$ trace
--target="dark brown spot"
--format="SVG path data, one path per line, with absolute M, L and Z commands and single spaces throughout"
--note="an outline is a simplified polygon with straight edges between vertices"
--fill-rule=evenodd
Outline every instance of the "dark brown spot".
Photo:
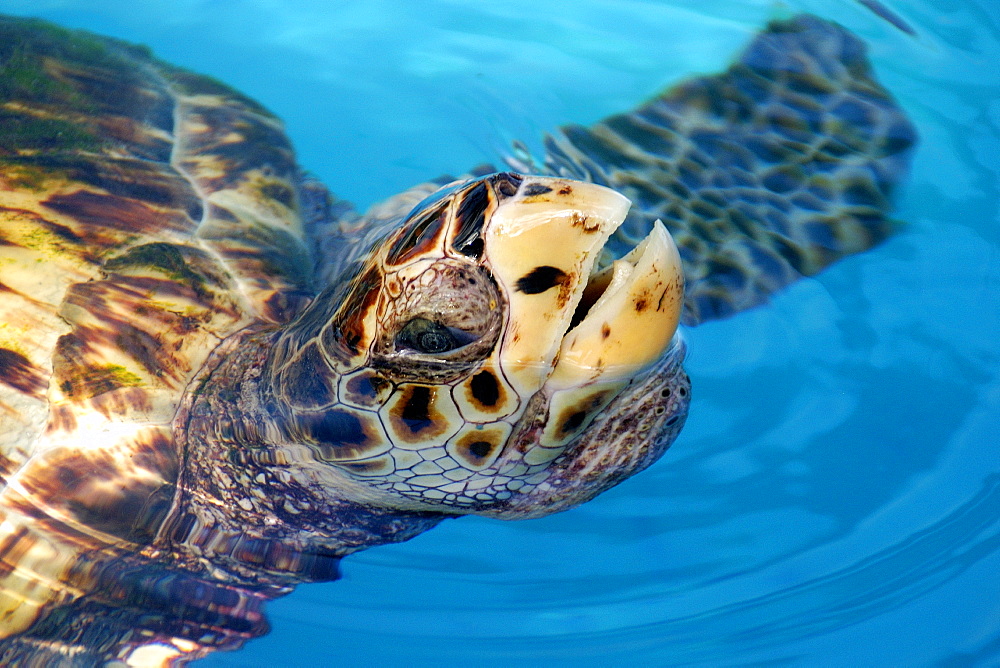
M 281 379 L 284 395 L 290 404 L 298 408 L 315 408 L 331 404 L 337 397 L 333 386 L 334 374 L 320 353 L 316 344 L 310 344 L 295 361 L 290 364 L 281 374 Z
M 103 264 L 103 269 L 107 272 L 135 271 L 139 269 L 151 269 L 171 279 L 189 287 L 202 297 L 206 282 L 218 283 L 214 277 L 208 277 L 192 269 L 191 265 L 184 256 L 184 248 L 178 245 L 160 242 L 155 242 L 130 248 L 124 253 L 108 260 Z
M 469 451 L 474 457 L 482 459 L 489 455 L 493 446 L 491 443 L 484 441 L 475 441 L 468 446 Z
M 438 237 L 442 230 L 449 204 L 451 200 L 447 198 L 442 201 L 438 201 L 435 206 L 412 212 L 393 242 L 387 254 L 387 263 L 394 265 L 399 265 L 428 250 L 436 244 Z
M 481 256 L 484 245 L 481 234 L 485 221 L 485 215 L 490 203 L 488 188 L 484 182 L 480 182 L 470 190 L 461 195 L 461 200 L 456 215 L 452 245 L 455 250 L 469 257 L 477 258 Z
M 89 528 L 142 544 L 151 542 L 172 504 L 178 468 L 175 444 L 158 432 L 135 435 L 121 447 L 134 453 L 124 464 L 103 450 L 74 451 L 56 450 L 32 462 L 29 468 L 23 470 L 20 479 L 27 490 L 45 501 L 47 505 L 73 517 L 75 521 Z
M 500 173 L 491 178 L 496 193 L 502 198 L 507 198 L 515 195 L 523 179 L 519 175 L 508 172 L 506 173 Z
M 310 303 L 312 295 L 305 291 L 298 291 L 290 290 L 282 292 L 276 292 L 266 299 L 263 305 L 263 316 L 272 323 L 286 323 L 290 321 Z
M 335 447 L 364 445 L 370 440 L 361 420 L 355 414 L 342 410 L 331 410 L 319 416 L 303 416 L 301 424 L 307 436 L 316 443 Z
M 645 294 L 638 297 L 634 302 L 634 308 L 637 313 L 641 313 L 645 311 L 649 306 L 649 302 L 648 295 Z
M 540 294 L 558 285 L 566 284 L 569 280 L 569 276 L 561 270 L 555 267 L 545 265 L 537 267 L 516 282 L 516 289 L 520 292 L 527 294 Z
M 407 398 L 403 403 L 399 416 L 409 431 L 415 434 L 426 429 L 431 425 L 430 408 L 431 390 L 424 386 L 413 386 Z
M 78 400 L 89 399 L 121 388 L 142 386 L 146 382 L 129 368 L 95 362 L 94 349 L 101 345 L 110 345 L 126 354 L 141 365 L 150 376 L 168 379 L 175 373 L 184 373 L 183 361 L 174 358 L 158 339 L 139 328 L 109 317 L 106 330 L 79 326 L 76 332 L 61 336 L 57 341 L 53 364 L 54 375 L 66 397 Z
M 21 354 L 7 348 L 0 348 L 0 382 L 5 384 L 29 396 L 41 397 L 47 386 L 45 372 L 31 364 L 30 360 Z
M 180 319 L 179 325 L 177 328 L 178 332 L 182 334 L 190 334 L 200 329 L 200 323 L 198 319 L 184 314 Z
M 51 221 L 45 220 L 41 218 L 36 218 L 36 221 L 62 240 L 69 243 L 78 244 L 86 243 L 86 241 L 67 226 Z
M 525 187 L 522 193 L 524 197 L 531 197 L 546 194 L 552 191 L 550 187 L 540 184 L 534 183 L 536 184 L 531 184 Z
M 28 533 L 28 529 L 22 526 L 17 528 L 14 532 L 6 535 L 0 541 L 0 561 L 15 563 L 10 558 L 12 548 L 18 544 Z
M 610 336 L 611 332 L 610 327 L 608 323 L 603 323 L 601 330 L 602 339 L 606 339 Z
M 262 565 L 267 562 L 268 551 L 273 541 L 265 538 L 260 538 L 244 535 L 240 537 L 238 544 L 233 549 L 231 553 L 234 558 L 241 562 L 258 566 Z
M 197 524 L 197 519 L 195 515 L 191 513 L 184 513 L 181 517 L 171 522 L 171 527 L 168 533 L 172 539 L 177 542 L 185 542 Z
M 273 182 L 264 184 L 260 188 L 260 192 L 266 199 L 270 199 L 278 202 L 288 208 L 292 208 L 295 202 L 294 192 L 286 184 L 282 183 Z
M 581 426 L 587 417 L 587 412 L 583 411 L 578 411 L 571 414 L 561 425 L 559 430 L 562 435 L 567 435 L 573 432 Z
M 470 431 L 460 437 L 454 445 L 452 454 L 470 466 L 478 468 L 490 464 L 499 454 L 505 434 L 504 430 L 487 428 Z
M 566 408 L 562 414 L 556 436 L 559 439 L 563 439 L 574 434 L 587 422 L 588 418 L 601 408 L 610 398 L 610 391 L 602 391 L 583 398 L 574 405 Z M 602 361 L 598 360 L 597 367 L 601 366 Z
M 214 221 L 233 223 L 239 225 L 240 223 L 240 219 L 228 209 L 217 205 L 210 205 L 209 210 L 209 218 Z M 200 220 L 200 216 L 199 218 L 195 218 L 195 220 Z
M 36 525 L 52 519 L 45 510 L 39 507 L 37 501 L 14 494 L 11 498 L 5 499 L 7 510 L 12 510 L 28 518 L 36 520 Z M 79 533 L 68 529 L 67 533 L 71 535 L 79 535 Z
M 411 442 L 440 435 L 446 431 L 448 425 L 446 419 L 435 408 L 436 388 L 418 385 L 408 385 L 403 391 L 398 401 L 393 407 L 390 414 L 390 421 L 395 431 L 402 439 Z
M 12 459 L 0 453 L 0 485 L 6 485 L 9 476 L 20 467 L 20 462 Z M 0 408 L 5 408 L 5 405 L 0 402 Z
M 168 213 L 160 210 L 156 210 L 140 201 L 113 195 L 107 195 L 81 190 L 73 193 L 55 195 L 43 203 L 48 208 L 76 220 L 85 225 L 97 228 L 108 228 L 129 233 L 140 232 L 161 233 L 165 230 L 173 230 L 187 232 L 193 228 L 193 222 L 185 212 L 175 211 Z
M 558 192 L 558 194 L 566 196 L 566 195 L 570 195 L 573 191 L 572 187 L 568 185 L 564 185 Z
M 359 345 L 365 336 L 364 320 L 370 310 L 377 303 L 381 286 L 381 275 L 376 266 L 371 266 L 352 281 L 348 292 L 340 302 L 341 306 L 336 315 L 336 320 L 323 334 L 323 345 L 328 354 L 345 361 L 360 353 Z M 317 302 L 332 302 L 336 300 L 336 293 L 325 292 L 317 298 Z M 317 309 L 317 315 L 322 315 L 321 311 Z
M 306 431 L 306 435 L 317 445 L 319 458 L 325 461 L 337 462 L 345 460 L 353 460 L 370 456 L 373 450 L 384 444 L 384 434 L 376 427 L 377 419 L 362 412 L 355 413 L 348 410 L 334 409 L 322 415 L 308 414 L 299 417 L 299 423 Z
M 12 533 L 6 535 L 0 542 L 0 578 L 4 578 L 22 566 L 22 562 L 25 556 L 37 543 L 37 538 L 30 535 L 27 527 L 19 527 Z
M 151 410 L 152 406 L 149 393 L 144 389 L 132 387 L 132 388 L 125 387 L 91 398 L 91 405 L 94 409 L 107 417 L 115 415 L 126 415 L 132 412 L 140 413 Z
M 388 468 L 391 468 L 391 459 L 385 458 L 376 458 L 376 459 L 352 462 L 345 462 L 339 465 L 343 468 L 360 475 L 367 475 L 376 474 L 382 472 Z
M 387 392 L 391 387 L 391 383 L 381 376 L 365 374 L 353 377 L 347 381 L 344 389 L 346 399 L 360 405 L 373 406 L 380 403 L 385 397 Z
M 62 404 L 53 406 L 47 430 L 50 433 L 58 431 L 69 432 L 73 432 L 77 427 L 75 414 L 70 406 Z M 65 382 L 61 385 L 65 386 L 69 384 Z
M 496 378 L 490 371 L 481 371 L 473 376 L 470 382 L 470 388 L 473 398 L 479 403 L 481 408 L 490 408 L 496 406 L 500 398 L 500 388 Z

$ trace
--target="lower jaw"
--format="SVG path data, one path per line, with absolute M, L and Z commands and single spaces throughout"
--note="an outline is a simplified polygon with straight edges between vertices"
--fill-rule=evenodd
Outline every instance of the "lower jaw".
M 509 499 L 500 503 L 492 502 L 467 512 L 503 519 L 524 519 L 541 517 L 572 508 L 591 499 L 648 467 L 659 459 L 676 439 L 685 422 L 691 396 L 689 379 L 682 367 L 686 346 L 678 334 L 667 353 L 626 387 L 574 441 L 550 464 L 544 481 L 526 487 Z M 519 436 L 521 444 L 531 446 L 526 441 L 537 437 L 538 429 L 525 428 Z M 518 449 L 518 441 L 509 446 Z

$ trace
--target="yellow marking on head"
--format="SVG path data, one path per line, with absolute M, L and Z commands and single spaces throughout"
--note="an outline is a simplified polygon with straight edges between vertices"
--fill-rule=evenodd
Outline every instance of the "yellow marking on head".
M 683 277 L 679 254 L 669 235 L 658 220 L 648 237 L 626 256 L 612 265 L 607 287 L 582 321 L 566 335 L 561 347 L 558 364 L 545 386 L 554 390 L 576 387 L 591 381 L 614 381 L 627 379 L 661 357 L 669 346 L 678 326 L 683 300 Z M 594 282 L 602 282 L 609 277 L 595 277 Z
M 582 294 L 592 267 L 608 238 L 623 221 L 630 201 L 614 191 L 593 184 L 573 183 L 568 194 L 559 194 L 569 182 L 559 179 L 527 177 L 520 188 L 524 193 L 535 183 L 551 190 L 528 197 L 515 196 L 501 202 L 485 230 L 485 255 L 495 277 L 508 298 L 510 321 L 500 348 L 500 364 L 507 378 L 521 396 L 529 396 L 540 388 L 548 375 L 562 339 Z

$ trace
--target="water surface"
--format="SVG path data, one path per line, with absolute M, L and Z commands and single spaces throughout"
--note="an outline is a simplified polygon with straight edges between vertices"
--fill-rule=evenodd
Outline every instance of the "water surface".
M 149 44 L 164 59 L 213 75 L 256 97 L 286 120 L 303 165 L 360 208 L 419 181 L 493 160 L 516 137 L 536 146 L 540 132 L 564 122 L 586 123 L 631 107 L 683 76 L 719 71 L 768 19 L 808 11 L 840 22 L 867 40 L 878 76 L 911 116 L 922 135 L 911 178 L 899 192 L 897 217 L 906 223 L 890 242 L 799 283 L 762 309 L 687 331 L 694 401 L 686 430 L 660 463 L 579 509 L 541 520 L 513 523 L 471 518 L 450 522 L 406 544 L 373 549 L 344 560 L 342 581 L 304 587 L 269 606 L 273 632 L 237 653 L 213 655 L 203 666 L 265 666 L 303 664 L 506 663 L 798 664 L 988 665 L 1000 662 L 1000 352 L 1000 6 L 991 0 L 895 0 L 889 4 L 917 33 L 912 36 L 850 0 L 711 0 L 694 6 L 685 0 L 461 2 L 282 0 L 6 0 L 2 8 Z

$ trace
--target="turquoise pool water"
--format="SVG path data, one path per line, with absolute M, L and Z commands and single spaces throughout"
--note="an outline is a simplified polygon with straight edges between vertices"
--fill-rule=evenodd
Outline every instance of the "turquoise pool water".
M 451 2 L 290 0 L 184 0 L 162 1 L 4 0 L 2 11 L 34 15 L 148 44 L 163 58 L 212 75 L 249 92 L 285 119 L 302 161 L 340 196 L 363 206 L 427 178 L 492 160 L 516 137 L 533 144 L 542 131 L 568 121 L 586 123 L 629 108 L 685 75 L 720 70 L 767 19 L 806 11 L 837 20 L 867 40 L 878 76 L 905 108 L 922 134 L 911 178 L 897 195 L 901 232 L 885 244 L 793 287 L 764 308 L 687 331 L 694 399 L 688 426 L 670 452 L 652 468 L 579 509 L 541 520 L 513 524 L 474 518 L 451 521 L 406 544 L 377 548 L 345 559 L 341 582 L 303 587 L 269 607 L 273 632 L 239 652 L 207 658 L 206 666 L 449 664 L 593 664 L 991 665 L 1000 662 L 1000 72 L 1000 5 L 993 0 L 892 0 L 893 9 L 917 32 L 913 37 L 851 0 L 712 0 L 695 5 L 684 0 Z

